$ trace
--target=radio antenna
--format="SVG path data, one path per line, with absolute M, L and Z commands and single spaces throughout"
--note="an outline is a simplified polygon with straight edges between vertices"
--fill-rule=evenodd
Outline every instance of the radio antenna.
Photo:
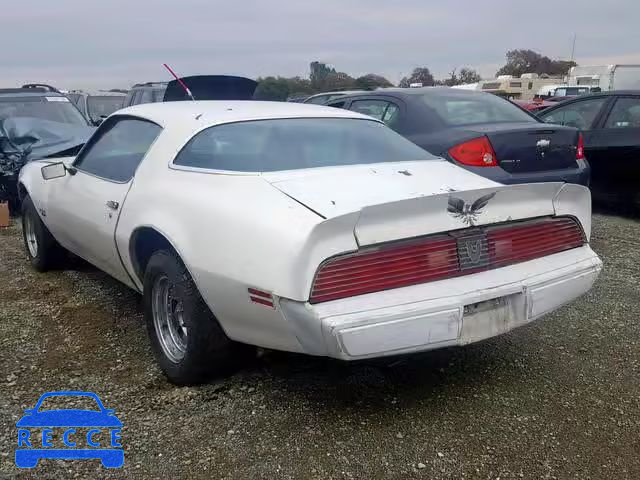
M 189 88 L 187 86 L 175 73 L 165 62 L 163 65 L 177 81 L 182 87 L 190 98 L 195 101 L 195 99 Z

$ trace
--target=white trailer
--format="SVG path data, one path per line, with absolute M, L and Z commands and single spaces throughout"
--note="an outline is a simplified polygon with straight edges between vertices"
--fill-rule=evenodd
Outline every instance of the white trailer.
M 613 65 L 591 66 L 577 66 L 570 69 L 568 77 L 568 85 L 573 86 L 590 86 L 592 91 L 598 87 L 601 91 L 620 90 L 631 90 L 635 89 L 640 90 L 640 64 L 638 65 Z

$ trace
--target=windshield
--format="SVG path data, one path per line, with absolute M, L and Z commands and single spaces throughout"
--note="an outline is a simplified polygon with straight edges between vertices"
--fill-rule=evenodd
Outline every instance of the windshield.
M 448 94 L 439 92 L 439 94 L 426 94 L 421 96 L 422 100 L 437 117 L 445 124 L 449 126 L 461 126 L 486 123 L 521 122 L 537 122 L 532 117 L 510 102 L 491 94 L 474 94 L 464 95 L 452 93 Z
M 105 118 L 117 110 L 121 109 L 123 105 L 124 96 L 94 96 L 92 95 L 87 98 L 87 107 L 88 113 L 92 120 L 97 120 L 100 118 Z
M 69 124 L 87 126 L 87 121 L 72 103 L 65 97 L 16 97 L 12 98 L 0 98 L 0 118 L 17 117 L 29 117 Z
M 174 161 L 175 165 L 209 169 L 251 172 L 288 170 L 332 166 L 433 159 L 436 158 L 379 122 L 357 119 L 323 118 L 300 118 L 296 119 L 280 119 L 240 122 L 211 127 L 199 133 L 183 148 Z

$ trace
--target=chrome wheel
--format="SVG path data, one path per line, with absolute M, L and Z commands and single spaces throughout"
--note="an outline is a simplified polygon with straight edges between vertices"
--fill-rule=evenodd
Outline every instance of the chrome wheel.
M 27 215 L 25 219 L 24 232 L 27 247 L 30 254 L 33 258 L 37 257 L 38 253 L 38 243 L 35 226 L 34 220 L 32 215 Z
M 162 275 L 154 280 L 151 294 L 152 298 L 152 312 L 155 329 L 161 347 L 165 355 L 174 363 L 179 363 L 185 356 L 187 345 L 187 329 L 185 325 L 183 303 L 181 299 L 174 298 L 172 294 L 173 286 L 169 279 L 166 275 Z

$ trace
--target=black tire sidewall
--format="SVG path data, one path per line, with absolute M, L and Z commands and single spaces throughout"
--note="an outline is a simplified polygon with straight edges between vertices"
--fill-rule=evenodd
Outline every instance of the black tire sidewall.
M 42 221 L 30 197 L 26 196 L 23 200 L 22 205 L 22 219 L 23 241 L 25 250 L 33 267 L 40 272 L 48 270 L 53 264 L 55 260 L 55 241 Z M 28 218 L 32 221 L 34 233 L 38 244 L 38 251 L 36 256 L 32 256 L 29 250 L 28 245 L 25 226 Z
M 201 383 L 216 374 L 226 373 L 230 370 L 233 344 L 226 335 L 199 293 L 192 278 L 183 263 L 175 253 L 165 250 L 154 252 L 145 270 L 144 283 L 144 314 L 152 348 L 161 368 L 170 381 L 177 384 L 190 384 Z M 187 346 L 185 355 L 178 363 L 174 363 L 165 353 L 160 343 L 153 316 L 152 301 L 152 290 L 156 279 L 165 274 L 173 286 L 173 295 L 182 300 L 184 320 L 187 330 Z

